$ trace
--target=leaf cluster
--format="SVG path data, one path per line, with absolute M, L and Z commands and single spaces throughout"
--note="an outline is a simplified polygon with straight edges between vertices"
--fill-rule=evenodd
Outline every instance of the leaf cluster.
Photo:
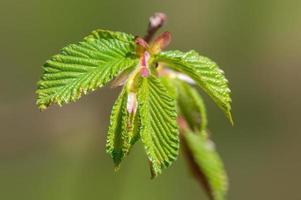
M 172 164 L 177 158 L 181 140 L 190 165 L 194 169 L 196 177 L 201 181 L 210 198 L 218 200 L 222 199 L 227 189 L 227 178 L 221 161 L 214 148 L 213 142 L 208 138 L 206 110 L 202 99 L 197 88 L 201 89 L 212 98 L 212 99 L 232 123 L 230 90 L 223 72 L 216 63 L 194 51 L 185 52 L 177 51 L 162 51 L 170 40 L 170 33 L 164 33 L 153 42 L 148 44 L 142 39 L 129 34 L 104 30 L 95 30 L 81 42 L 69 45 L 62 49 L 60 53 L 49 59 L 43 66 L 43 75 L 38 83 L 37 96 L 37 105 L 42 111 L 52 104 L 60 105 L 78 100 L 82 95 L 101 87 L 111 82 L 115 86 L 124 86 L 113 107 L 107 137 L 106 151 L 112 158 L 118 170 L 121 162 L 129 153 L 134 144 L 138 141 L 142 141 L 150 165 L 152 177 L 155 177 Z

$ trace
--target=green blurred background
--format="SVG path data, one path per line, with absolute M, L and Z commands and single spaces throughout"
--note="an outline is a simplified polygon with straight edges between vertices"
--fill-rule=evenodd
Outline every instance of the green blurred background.
M 80 40 L 94 29 L 99 28 L 123 31 L 137 35 L 144 35 L 148 21 L 148 17 L 157 11 L 164 11 L 168 16 L 168 23 L 164 29 L 173 32 L 173 40 L 170 49 L 179 49 L 184 51 L 194 49 L 218 62 L 225 71 L 233 93 L 233 112 L 236 126 L 231 127 L 223 115 L 211 101 L 206 97 L 209 114 L 209 126 L 226 167 L 230 178 L 229 200 L 258 200 L 262 199 L 281 200 L 300 200 L 301 158 L 300 104 L 301 98 L 301 0 L 294 0 L 230 0 L 226 1 L 218 0 L 155 0 L 151 1 L 141 0 L 130 1 L 102 0 L 82 1 L 60 0 L 0 0 L 0 64 L 1 68 L 0 91 L 0 199 L 11 200 L 92 200 L 97 199 L 128 200 L 207 199 L 199 185 L 191 178 L 182 155 L 164 174 L 151 181 L 145 153 L 141 144 L 136 145 L 130 155 L 123 163 L 119 172 L 114 173 L 112 162 L 104 149 L 106 133 L 111 106 L 119 91 L 104 88 L 60 109 L 56 105 L 41 114 L 35 105 L 35 95 L 36 83 L 41 74 L 41 65 L 52 55 L 58 52 L 61 47 Z

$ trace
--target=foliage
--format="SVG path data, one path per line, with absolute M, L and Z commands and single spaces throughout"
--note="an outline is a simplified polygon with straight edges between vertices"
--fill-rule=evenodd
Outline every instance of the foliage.
M 65 103 L 79 99 L 83 93 L 85 94 L 89 91 L 96 89 L 103 86 L 122 71 L 128 68 L 132 68 L 136 66 L 138 62 L 137 56 L 134 55 L 135 48 L 134 37 L 127 34 L 102 30 L 97 30 L 77 44 L 72 44 L 62 49 L 60 54 L 54 56 L 43 65 L 43 75 L 38 83 L 37 98 L 37 104 L 41 110 L 54 103 L 61 105 Z
M 117 170 L 121 162 L 137 141 L 142 140 L 151 167 L 152 177 L 159 175 L 163 170 L 171 165 L 173 161 L 177 159 L 181 138 L 190 165 L 194 168 L 196 177 L 200 179 L 210 198 L 218 200 L 223 199 L 227 188 L 227 178 L 221 161 L 207 133 L 207 120 L 205 107 L 202 99 L 197 90 L 189 84 L 194 84 L 210 96 L 232 123 L 230 90 L 223 72 L 216 63 L 194 51 L 190 51 L 186 53 L 179 51 L 162 51 L 170 42 L 171 36 L 169 32 L 162 33 L 152 43 L 129 34 L 104 30 L 95 30 L 82 41 L 76 44 L 72 44 L 62 49 L 60 53 L 54 56 L 44 64 L 42 77 L 38 83 L 37 96 L 37 105 L 42 111 L 52 104 L 60 105 L 78 100 L 82 95 L 101 87 L 112 81 L 114 86 L 123 86 L 122 91 L 115 103 L 112 110 L 107 138 L 106 150 L 113 160 Z

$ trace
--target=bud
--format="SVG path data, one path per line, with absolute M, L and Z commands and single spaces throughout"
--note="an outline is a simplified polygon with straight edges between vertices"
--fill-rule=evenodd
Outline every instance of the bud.
M 159 13 L 156 13 L 152 16 L 149 18 L 149 28 L 155 28 L 163 26 L 166 21 L 166 17 L 167 18 L 165 14 L 163 13 L 157 12 Z
M 164 49 L 170 44 L 171 40 L 171 33 L 169 32 L 164 32 L 158 36 L 153 42 L 150 48 L 151 53 L 156 54 L 163 50 Z
M 136 95 L 136 93 L 132 92 L 131 91 L 128 95 L 127 102 L 127 110 L 129 114 L 133 113 L 135 114 L 137 110 L 138 105 Z
M 149 75 L 149 67 L 148 62 L 150 58 L 150 55 L 146 50 L 143 55 L 140 59 L 140 72 L 142 77 L 148 77 Z
M 136 45 L 137 45 L 136 49 L 136 53 L 140 56 L 142 56 L 144 52 L 145 51 L 149 48 L 148 45 L 148 44 L 144 39 L 140 37 L 136 37 L 135 40 Z

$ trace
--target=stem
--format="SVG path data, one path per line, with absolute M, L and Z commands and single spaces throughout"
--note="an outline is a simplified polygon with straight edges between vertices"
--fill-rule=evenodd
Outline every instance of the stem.
M 159 28 L 161 28 L 166 22 L 166 18 L 167 18 L 165 14 L 163 13 L 157 12 L 159 13 L 156 13 L 152 16 L 149 18 L 149 22 L 148 26 L 147 33 L 144 38 L 144 39 L 147 43 L 150 42 L 153 37 Z

